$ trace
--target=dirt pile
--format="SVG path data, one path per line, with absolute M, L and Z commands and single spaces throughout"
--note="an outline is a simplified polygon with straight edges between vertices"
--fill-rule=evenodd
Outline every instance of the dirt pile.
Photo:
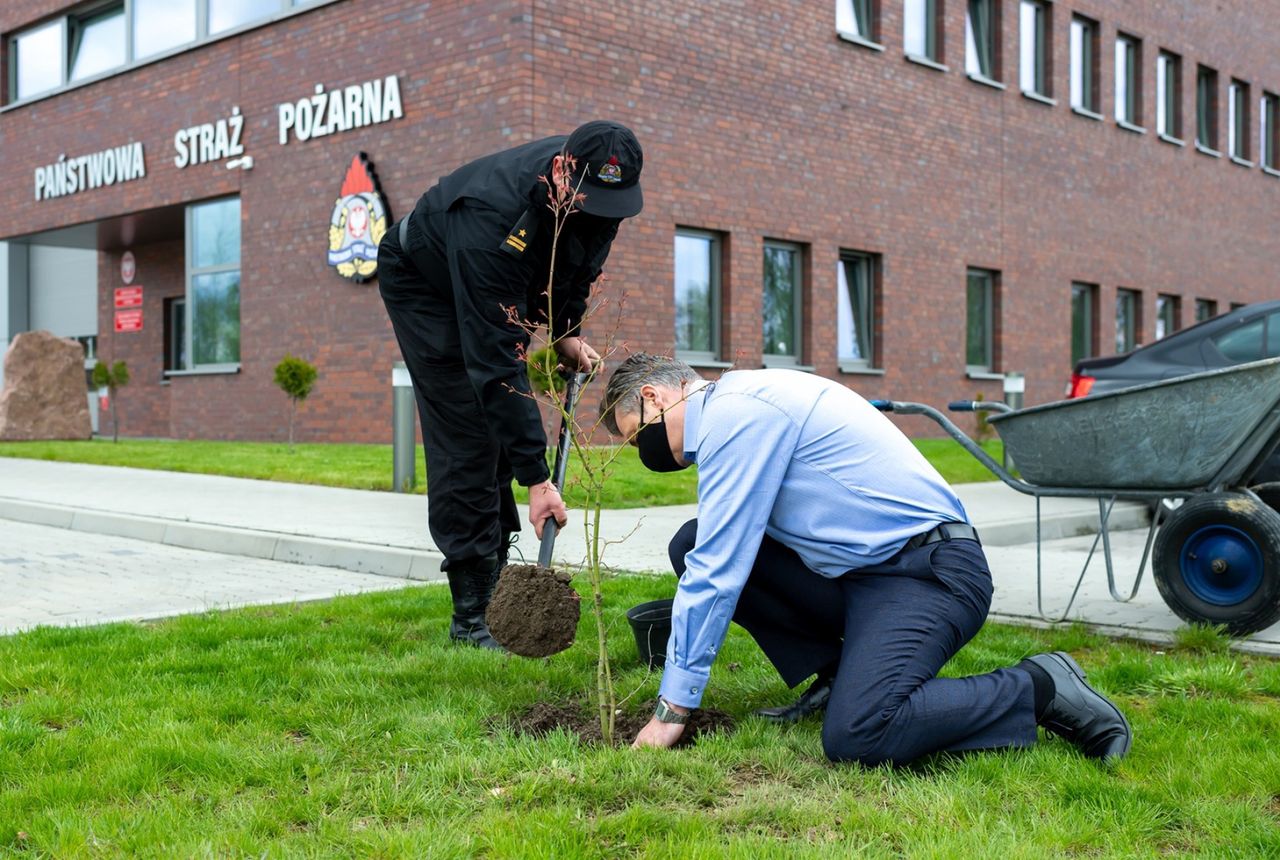
M 594 710 L 578 703 L 537 703 L 513 716 L 512 723 L 518 733 L 541 737 L 557 729 L 563 729 L 577 735 L 586 743 L 598 744 L 602 742 L 598 713 Z M 732 732 L 735 727 L 733 716 L 715 709 L 694 710 L 677 746 L 691 746 L 702 735 L 716 731 Z M 615 745 L 629 745 L 652 716 L 652 710 L 639 713 L 620 713 L 615 718 Z
M 546 657 L 560 652 L 573 645 L 580 616 L 580 597 L 569 584 L 570 574 L 535 565 L 508 565 L 503 569 L 486 614 L 487 625 L 493 638 L 511 653 L 527 657 Z

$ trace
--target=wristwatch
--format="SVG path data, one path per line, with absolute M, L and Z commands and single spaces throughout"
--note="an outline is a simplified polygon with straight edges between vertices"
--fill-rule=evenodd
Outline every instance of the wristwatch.
M 683 725 L 687 723 L 689 718 L 689 714 L 681 714 L 671 708 L 665 700 L 659 697 L 657 703 L 654 716 L 660 722 Z

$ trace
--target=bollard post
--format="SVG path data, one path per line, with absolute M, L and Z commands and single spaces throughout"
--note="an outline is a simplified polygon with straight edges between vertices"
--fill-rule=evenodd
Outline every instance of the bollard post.
M 415 434 L 416 402 L 410 376 L 404 362 L 395 362 L 392 372 L 393 400 L 393 491 L 398 492 L 411 492 L 416 484 L 415 457 L 416 453 Z
M 1025 378 L 1020 372 L 1009 372 L 1004 375 L 1003 385 L 1004 401 L 1011 409 L 1016 410 L 1023 408 L 1023 403 L 1025 387 Z M 1004 453 L 1003 464 L 1006 471 L 1012 472 L 1014 467 L 1013 462 L 1006 449 Z

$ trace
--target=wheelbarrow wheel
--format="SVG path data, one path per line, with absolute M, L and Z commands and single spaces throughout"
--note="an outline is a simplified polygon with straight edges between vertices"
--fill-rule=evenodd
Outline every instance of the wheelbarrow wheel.
M 1153 575 L 1165 603 L 1185 621 L 1224 625 L 1230 634 L 1240 636 L 1261 630 L 1280 620 L 1280 513 L 1240 493 L 1220 493 L 1194 497 L 1169 514 L 1154 543 Z

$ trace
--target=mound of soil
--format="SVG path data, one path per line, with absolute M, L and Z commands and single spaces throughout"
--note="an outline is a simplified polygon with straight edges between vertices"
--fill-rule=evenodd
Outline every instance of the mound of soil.
M 598 714 L 594 709 L 575 703 L 537 703 L 515 715 L 512 722 L 517 732 L 537 737 L 543 736 L 556 729 L 563 729 L 577 735 L 586 743 L 598 744 L 602 743 Z M 700 709 L 693 712 L 676 747 L 691 746 L 702 735 L 714 731 L 733 732 L 736 723 L 730 714 L 714 709 Z M 629 745 L 652 716 L 652 710 L 639 713 L 620 713 L 615 718 L 615 745 Z
M 568 585 L 572 575 L 535 565 L 507 565 L 503 569 L 486 613 L 486 621 L 493 638 L 511 653 L 527 657 L 546 657 L 560 652 L 573 645 L 580 616 L 580 596 Z

